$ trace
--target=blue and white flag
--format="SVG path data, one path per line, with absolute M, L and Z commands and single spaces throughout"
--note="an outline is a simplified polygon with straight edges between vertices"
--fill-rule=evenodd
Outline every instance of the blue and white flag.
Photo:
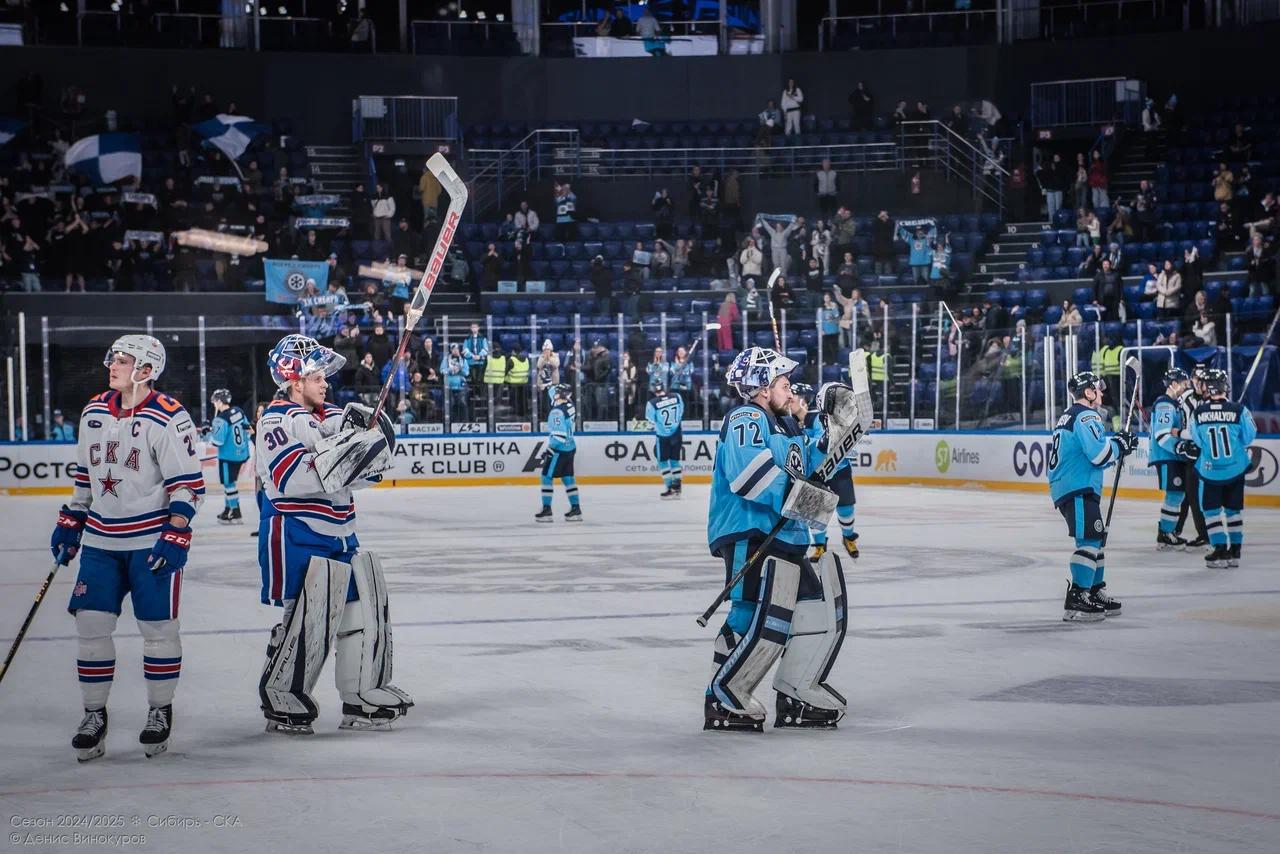
M 264 273 L 266 300 L 273 302 L 287 304 L 296 304 L 305 293 L 308 280 L 313 280 L 318 291 L 322 293 L 327 289 L 329 269 L 327 262 L 321 261 L 305 261 L 294 259 L 264 259 Z
M 6 145 L 19 133 L 27 127 L 28 123 L 17 119 L 0 118 L 0 146 Z
M 64 156 L 67 168 L 88 176 L 95 184 L 111 184 L 129 177 L 140 178 L 142 173 L 142 161 L 140 135 L 133 133 L 105 133 L 82 138 L 71 145 Z
M 193 129 L 202 137 L 205 145 L 218 148 L 233 160 L 237 160 L 244 154 L 252 140 L 258 135 L 269 132 L 270 128 L 267 124 L 257 122 L 246 116 L 219 114 L 214 118 L 193 125 Z

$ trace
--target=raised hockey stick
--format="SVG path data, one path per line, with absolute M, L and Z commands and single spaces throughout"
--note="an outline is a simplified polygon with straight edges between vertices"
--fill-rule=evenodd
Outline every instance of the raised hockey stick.
M 1278 309 L 1271 322 L 1255 357 L 1241 387 L 1237 403 L 1243 402 L 1245 395 L 1270 341 L 1280 316 L 1280 309 Z
M 1123 430 L 1128 431 L 1132 424 L 1134 412 L 1137 406 L 1137 400 L 1140 387 L 1138 375 L 1141 370 L 1141 362 L 1136 356 L 1130 356 L 1126 361 L 1124 367 L 1135 373 L 1134 385 L 1129 402 L 1129 407 Z M 1124 467 L 1123 457 L 1117 461 L 1115 474 L 1105 520 L 1104 539 L 1109 535 L 1111 519 L 1118 491 L 1119 484 Z
M 776 267 L 771 274 L 766 285 L 766 297 L 769 316 L 775 341 L 775 348 L 779 353 L 783 353 L 783 347 L 777 321 L 772 297 L 772 293 L 775 283 L 781 276 L 781 267 Z
M 705 335 L 694 340 L 687 352 L 686 357 L 690 359 Z M 710 331 L 718 331 L 721 327 L 720 322 L 709 322 L 704 327 L 704 333 Z
M 405 356 L 412 331 L 422 317 L 429 299 L 442 270 L 455 233 L 461 222 L 461 215 L 468 198 L 468 191 L 465 185 L 443 155 L 437 152 L 427 160 L 427 168 L 437 179 L 448 194 L 450 200 L 443 223 L 422 278 L 407 309 L 404 329 L 390 370 L 382 388 L 372 416 L 368 423 L 374 424 L 385 405 L 398 370 Z
M 58 569 L 62 564 L 56 559 L 43 584 L 37 593 L 27 616 L 18 632 L 12 645 L 0 669 L 0 681 L 2 681 L 22 642 L 44 598 L 53 582 Z
M 869 386 L 865 365 L 865 351 L 857 350 L 863 357 L 857 362 L 865 367 L 858 373 L 851 373 L 851 384 L 854 394 L 854 411 L 847 424 L 835 419 L 836 413 L 828 415 L 843 431 L 830 447 L 821 464 L 814 470 L 811 479 L 823 482 L 830 479 L 841 460 L 851 452 L 864 435 L 874 414 L 870 399 Z M 704 627 L 741 579 L 762 560 L 771 545 L 790 519 L 781 515 L 766 537 L 697 620 L 698 625 Z M 798 473 L 788 471 L 794 478 Z

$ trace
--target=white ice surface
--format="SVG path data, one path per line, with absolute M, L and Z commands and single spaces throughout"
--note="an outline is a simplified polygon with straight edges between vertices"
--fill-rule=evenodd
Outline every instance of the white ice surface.
M 62 816 L 123 816 L 127 832 L 146 835 L 144 850 L 171 852 L 750 852 L 1280 852 L 1280 511 L 1249 510 L 1244 564 L 1238 570 L 1206 570 L 1199 554 L 1157 554 L 1153 547 L 1157 505 L 1120 502 L 1107 561 L 1109 590 L 1124 602 L 1124 615 L 1097 626 L 1063 625 L 1060 612 L 1070 541 L 1046 496 L 902 488 L 858 488 L 863 555 L 849 573 L 851 632 L 830 681 L 850 699 L 850 715 L 835 732 L 703 733 L 700 712 L 714 634 L 693 621 L 720 586 L 723 568 L 705 550 L 706 487 L 690 486 L 683 502 L 659 503 L 656 487 L 587 487 L 582 490 L 586 522 L 566 525 L 559 490 L 556 525 L 535 525 L 536 488 L 378 489 L 359 496 L 361 542 L 385 558 L 395 627 L 395 682 L 415 695 L 418 707 L 390 733 L 341 732 L 330 663 L 317 694 L 322 711 L 314 738 L 265 735 L 255 690 L 273 610 L 260 604 L 256 544 L 245 527 L 218 527 L 215 495 L 199 520 L 183 593 L 184 663 L 170 753 L 145 761 L 136 739 L 145 716 L 140 640 L 127 605 L 120 625 L 107 757 L 79 767 L 68 744 L 81 714 L 75 671 L 74 623 L 64 610 L 77 567 L 62 571 L 0 691 L 0 807 L 9 850 L 82 851 L 106 847 L 69 842 L 27 846 L 12 833 L 74 833 L 76 828 L 19 826 Z M 50 562 L 47 543 L 58 499 L 0 496 L 0 643 L 6 651 Z M 1048 690 L 1037 702 L 994 701 L 983 696 L 1030 685 Z M 199 827 L 154 827 L 155 817 L 192 818 Z M 1071 678 L 1071 704 L 1051 694 Z M 234 816 L 239 827 L 218 827 L 216 816 Z M 758 693 L 772 712 L 768 681 Z

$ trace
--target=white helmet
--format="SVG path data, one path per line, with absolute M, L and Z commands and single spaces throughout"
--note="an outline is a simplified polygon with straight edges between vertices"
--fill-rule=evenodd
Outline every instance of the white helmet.
M 110 366 L 114 355 L 118 353 L 131 356 L 135 359 L 134 373 L 149 364 L 152 369 L 148 382 L 157 380 L 166 366 L 166 352 L 161 342 L 153 336 L 142 334 L 121 335 L 111 346 L 104 357 L 104 366 Z
M 798 368 L 799 364 L 771 348 L 751 347 L 737 356 L 726 373 L 727 384 L 735 388 L 744 399 L 748 399 L 759 389 L 768 387 L 779 377 L 788 375 Z

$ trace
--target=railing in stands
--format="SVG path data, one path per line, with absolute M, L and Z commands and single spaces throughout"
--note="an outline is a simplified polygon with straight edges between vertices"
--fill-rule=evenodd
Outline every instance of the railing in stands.
M 756 147 L 641 149 L 583 148 L 580 153 L 581 174 L 585 176 L 611 178 L 687 175 L 695 164 L 722 174 L 734 169 L 743 175 L 791 176 L 799 174 L 811 174 L 822 166 L 823 159 L 830 159 L 835 170 L 846 172 L 897 171 L 901 166 L 898 148 L 894 143 L 874 143 L 868 144 Z
M 514 41 L 514 23 L 509 21 L 469 20 L 414 20 L 409 22 L 410 53 L 419 54 L 419 42 L 423 42 L 423 53 L 430 52 L 425 49 L 433 38 L 442 38 L 448 42 L 465 41 L 470 37 L 474 37 L 484 43 L 492 43 L 500 39 L 507 41 Z
M 997 33 L 997 11 L 992 9 L 982 10 L 955 10 L 932 12 L 825 17 L 820 21 L 819 34 L 819 51 L 848 49 L 857 45 L 860 39 L 866 36 L 885 37 L 896 39 L 901 36 L 946 33 L 952 35 L 963 34 L 973 41 L 994 41 Z
M 1136 123 L 1140 118 L 1146 91 L 1144 81 L 1119 77 L 1050 81 L 1031 84 L 1031 123 L 1034 128 L 1043 128 L 1094 125 L 1111 122 Z
M 471 192 L 468 209 L 474 219 L 480 219 L 493 207 L 500 207 L 513 191 L 526 189 L 530 181 L 550 176 L 569 177 L 581 174 L 579 159 L 580 148 L 579 133 L 576 129 L 540 129 L 529 134 L 510 149 L 467 149 L 466 154 L 469 188 Z
M 353 142 L 360 143 L 365 141 L 456 142 L 461 138 L 457 98 L 452 96 L 388 96 L 362 95 L 352 100 Z
M 940 172 L 948 182 L 957 182 L 969 188 L 976 204 L 998 212 L 1003 220 L 1005 205 L 1005 189 L 1010 174 L 1003 164 L 939 121 L 904 121 L 900 128 L 900 157 L 902 166 L 908 170 L 923 168 Z

